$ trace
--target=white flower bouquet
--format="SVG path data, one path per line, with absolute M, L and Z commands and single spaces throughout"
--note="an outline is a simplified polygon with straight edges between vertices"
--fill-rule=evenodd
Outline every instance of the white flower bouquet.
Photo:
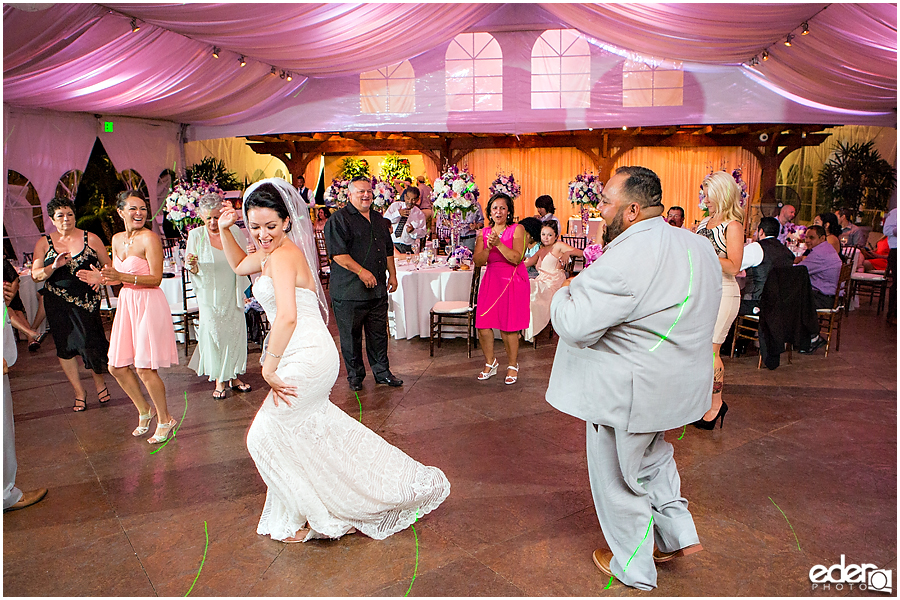
M 335 204 L 339 207 L 343 207 L 349 200 L 349 181 L 342 179 L 333 179 L 332 184 L 324 191 L 324 198 L 326 202 Z
M 202 223 L 199 213 L 198 202 L 201 197 L 207 194 L 214 193 L 221 196 L 225 193 L 215 184 L 204 181 L 190 182 L 179 180 L 174 186 L 172 191 L 165 199 L 166 218 L 184 233 Z
M 466 170 L 459 170 L 457 166 L 452 166 L 435 181 L 432 196 L 433 206 L 435 210 L 447 215 L 458 212 L 464 216 L 477 209 L 475 205 L 479 195 L 479 191 L 472 175 Z

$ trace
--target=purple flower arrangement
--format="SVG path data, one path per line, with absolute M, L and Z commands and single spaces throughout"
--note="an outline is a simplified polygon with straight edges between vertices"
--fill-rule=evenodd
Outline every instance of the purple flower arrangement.
M 494 180 L 489 189 L 491 196 L 498 193 L 505 194 L 514 200 L 521 195 L 521 190 L 520 185 L 516 182 L 512 173 L 506 175 L 498 173 L 497 179 Z
M 461 170 L 456 165 L 452 166 L 434 182 L 432 197 L 434 209 L 446 215 L 458 212 L 464 215 L 474 210 L 479 195 L 479 191 L 474 179 L 467 169 Z
M 568 200 L 574 205 L 587 205 L 596 207 L 599 203 L 603 186 L 598 176 L 592 173 L 589 172 L 577 175 L 575 179 L 569 183 L 568 192 Z
M 343 207 L 349 200 L 349 181 L 342 179 L 333 179 L 332 184 L 324 191 L 324 199 L 328 202 L 334 203 L 339 207 Z

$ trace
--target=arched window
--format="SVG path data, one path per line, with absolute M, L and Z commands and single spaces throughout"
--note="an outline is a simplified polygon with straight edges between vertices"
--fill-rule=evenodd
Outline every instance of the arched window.
M 531 108 L 536 109 L 569 108 L 587 108 L 590 104 L 590 51 L 587 41 L 574 29 L 544 31 L 532 47 L 531 70 Z
M 360 77 L 360 101 L 362 113 L 415 113 L 415 76 L 413 68 L 407 59 L 399 63 L 386 67 L 362 73 Z
M 450 44 L 445 56 L 447 107 L 448 111 L 489 111 L 502 110 L 502 51 L 496 39 L 487 32 L 458 34 Z
M 681 61 L 676 61 L 645 59 L 647 61 L 635 60 L 626 60 L 623 67 L 623 107 L 683 106 L 683 67 Z
M 82 171 L 75 169 L 77 170 L 70 170 L 61 177 L 56 188 L 56 197 L 68 198 L 74 202 L 83 173 Z

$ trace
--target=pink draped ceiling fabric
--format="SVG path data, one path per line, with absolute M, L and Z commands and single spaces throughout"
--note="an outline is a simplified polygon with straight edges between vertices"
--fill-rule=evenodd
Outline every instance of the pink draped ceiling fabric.
M 31 13 L 4 4 L 4 102 L 19 107 L 110 113 L 208 126 L 258 121 L 298 103 L 294 98 L 303 93 L 306 78 L 344 77 L 412 58 L 449 42 L 458 32 L 480 30 L 479 23 L 507 9 L 506 4 L 57 4 Z M 896 115 L 897 6 L 890 4 L 828 4 L 771 4 L 546 4 L 535 5 L 547 16 L 549 27 L 575 27 L 597 45 L 653 57 L 742 69 L 750 80 L 790 99 L 818 109 Z M 789 49 L 780 44 L 786 34 L 807 19 L 813 34 Z M 754 68 L 741 65 L 768 46 L 772 58 Z M 272 66 L 295 74 L 292 83 L 268 73 Z M 212 57 L 211 46 L 221 47 L 220 59 Z M 140 30 L 132 33 L 130 19 L 137 18 Z M 248 58 L 246 67 L 238 67 L 238 55 Z M 487 123 L 493 116 L 484 112 L 476 116 Z M 495 124 L 508 125 L 508 117 Z

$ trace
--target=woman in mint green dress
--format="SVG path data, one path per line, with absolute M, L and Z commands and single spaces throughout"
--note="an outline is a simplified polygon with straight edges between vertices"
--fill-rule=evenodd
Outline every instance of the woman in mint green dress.
M 215 194 L 207 194 L 199 199 L 199 213 L 205 224 L 190 231 L 187 242 L 185 264 L 189 271 L 199 306 L 198 346 L 188 366 L 201 376 L 207 375 L 210 381 L 217 382 L 212 398 L 219 400 L 225 399 L 227 387 L 239 392 L 251 392 L 251 386 L 241 381 L 238 376 L 246 372 L 247 352 L 247 334 L 244 313 L 244 289 L 249 283 L 247 279 L 236 275 L 229 265 L 222 248 L 218 223 L 223 198 Z M 247 241 L 237 225 L 229 228 L 237 241 L 245 246 Z

